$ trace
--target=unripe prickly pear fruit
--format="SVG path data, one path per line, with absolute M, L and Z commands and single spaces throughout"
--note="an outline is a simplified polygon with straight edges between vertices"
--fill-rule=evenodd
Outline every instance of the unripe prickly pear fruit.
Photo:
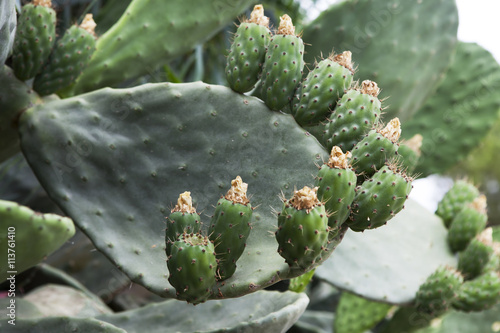
M 351 163 L 356 172 L 366 177 L 369 177 L 375 173 L 375 171 L 383 167 L 385 163 L 386 163 L 397 157 L 398 141 L 401 134 L 401 130 L 400 123 L 398 118 L 394 118 L 382 129 L 369 131 L 363 139 L 356 144 L 351 152 L 352 156 Z
M 274 233 L 278 242 L 278 252 L 285 260 L 291 268 L 298 269 L 305 272 L 322 260 L 322 252 L 325 251 L 328 240 L 328 219 L 324 204 L 319 201 L 316 194 L 317 188 L 312 189 L 306 186 L 303 189 L 296 191 L 290 200 L 284 200 L 284 205 L 282 210 L 278 216 L 278 230 Z
M 66 87 L 75 81 L 80 74 L 86 67 L 95 50 L 95 46 L 96 42 L 94 33 L 95 23 L 92 18 L 92 13 L 87 15 L 80 26 L 75 25 L 69 28 L 65 33 L 62 38 L 57 41 L 47 62 L 36 77 L 33 83 L 33 89 L 43 96 L 54 93 Z
M 377 228 L 385 224 L 404 208 L 404 204 L 410 194 L 412 187 L 412 178 L 406 175 L 404 171 L 393 165 L 386 165 L 374 174 L 372 178 L 364 181 L 361 185 L 356 188 L 356 195 L 351 210 L 351 214 L 347 223 L 350 228 L 354 231 L 362 231 Z
M 304 45 L 302 39 L 295 35 L 295 28 L 290 17 L 285 14 L 280 19 L 280 24 L 277 33 L 270 39 L 263 68 L 260 87 L 260 96 L 268 107 L 273 110 L 281 110 L 285 112 L 289 112 L 296 87 L 301 81 L 304 64 L 303 56 L 304 52 Z
M 478 311 L 483 311 L 491 308 L 500 302 L 500 273 L 492 271 L 485 273 L 474 279 L 466 282 L 459 288 L 456 299 L 453 303 L 453 307 L 458 310 L 467 312 Z
M 470 242 L 463 252 L 459 253 L 458 269 L 460 270 L 465 279 L 469 280 L 481 275 L 484 271 L 493 254 L 492 228 L 487 228 L 473 239 Z
M 167 264 L 170 274 L 168 279 L 170 283 L 176 290 L 178 298 L 194 304 L 202 303 L 207 300 L 211 293 L 211 288 L 216 284 L 216 269 L 217 265 L 214 250 L 214 246 L 207 237 L 199 234 L 190 234 L 184 233 L 172 245 L 171 255 L 167 260 Z
M 351 205 L 354 199 L 357 178 L 356 174 L 350 166 L 348 160 L 350 156 L 349 152 L 344 154 L 339 147 L 333 146 L 328 162 L 321 167 L 316 178 L 315 186 L 318 187 L 317 195 L 319 200 L 324 203 L 326 211 L 328 215 L 328 225 L 330 229 L 330 234 L 337 232 L 342 224 L 345 222 L 350 212 Z
M 330 114 L 334 108 L 339 98 L 343 96 L 346 89 L 350 88 L 353 78 L 353 70 L 350 51 L 346 51 L 341 54 L 336 55 L 334 54 L 316 64 L 314 69 L 310 72 L 297 89 L 296 96 L 292 110 L 292 113 L 297 123 L 303 126 L 308 125 L 315 125 L 326 119 Z
M 56 39 L 55 26 L 56 28 L 56 12 L 52 9 L 50 0 L 36 0 L 31 3 L 23 6 L 18 21 L 12 56 L 12 66 L 15 76 L 22 80 L 27 80 L 32 78 L 38 73 L 42 66 L 47 60 L 50 54 Z
M 218 268 L 217 274 L 220 280 L 225 280 L 233 275 L 237 267 L 236 262 L 242 254 L 246 246 L 246 242 L 251 230 L 252 207 L 246 195 L 248 184 L 244 183 L 239 175 L 231 183 L 231 187 L 227 194 L 218 201 L 211 222 L 209 230 L 209 235 L 210 239 L 215 245 Z
M 453 219 L 455 215 L 459 213 L 465 205 L 470 203 L 479 196 L 479 190 L 472 184 L 464 180 L 459 180 L 454 183 L 451 189 L 447 192 L 439 203 L 437 209 L 436 214 L 442 218 L 446 228 L 449 228 Z
M 347 151 L 352 150 L 356 143 L 361 140 L 368 131 L 375 126 L 380 117 L 381 112 L 381 103 L 377 96 L 380 90 L 375 82 L 366 80 L 361 83 L 361 88 L 354 88 L 347 91 L 337 103 L 335 110 L 329 117 L 325 126 L 324 143 L 329 150 L 334 146 L 339 146 L 342 150 Z
M 227 64 L 225 70 L 228 83 L 231 88 L 236 91 L 242 93 L 252 90 L 259 78 L 265 58 L 266 50 L 271 34 L 269 27 L 269 19 L 264 14 L 264 10 L 262 5 L 256 5 L 253 10 L 249 20 L 240 24 L 235 34 L 227 60 Z
M 178 201 L 175 207 L 171 210 L 171 214 L 167 218 L 165 233 L 166 247 L 166 252 L 167 258 L 171 253 L 171 246 L 183 233 L 187 233 L 187 234 L 200 232 L 201 224 L 201 219 L 192 204 L 192 199 L 189 192 L 187 191 L 179 195 Z
M 430 315 L 435 318 L 446 312 L 451 306 L 457 295 L 458 290 L 464 281 L 462 275 L 453 268 L 445 267 L 440 267 L 432 274 L 425 281 L 419 288 L 416 294 L 415 304 L 418 311 L 425 314 Z
M 500 242 L 492 242 L 492 246 L 491 246 L 493 250 L 492 255 L 491 255 L 489 260 L 483 270 L 483 272 L 494 271 L 500 272 Z
M 486 203 L 486 197 L 482 195 L 473 200 L 474 201 L 463 208 L 453 219 L 448 232 L 447 238 L 448 244 L 453 252 L 463 251 L 472 239 L 482 231 L 485 227 L 487 222 Z
M 421 149 L 423 137 L 419 134 L 415 134 L 411 139 L 401 142 L 398 149 L 398 154 L 400 157 L 399 161 L 401 161 L 402 165 L 406 168 L 407 172 L 413 172 L 416 166 L 421 155 Z

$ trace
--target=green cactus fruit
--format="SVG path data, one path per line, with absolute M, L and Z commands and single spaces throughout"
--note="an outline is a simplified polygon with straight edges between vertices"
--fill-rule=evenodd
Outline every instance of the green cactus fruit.
M 328 225 L 330 229 L 330 233 L 338 231 L 340 226 L 344 223 L 349 215 L 351 206 L 355 196 L 356 181 L 357 181 L 356 173 L 352 170 L 348 162 L 350 155 L 348 151 L 345 155 L 339 147 L 333 146 L 328 162 L 321 167 L 316 178 L 315 186 L 318 187 L 317 195 L 319 200 L 324 203 L 328 216 Z
M 486 198 L 484 195 L 480 195 L 471 203 L 463 208 L 455 217 L 452 222 L 448 231 L 447 240 L 450 248 L 453 252 L 464 251 L 470 241 L 484 229 L 487 223 L 486 204 Z
M 304 52 L 304 45 L 302 39 L 295 35 L 295 28 L 290 17 L 285 14 L 280 19 L 280 24 L 276 35 L 271 38 L 268 45 L 266 57 L 263 67 L 260 89 L 260 96 L 268 107 L 273 110 L 289 111 L 296 87 L 301 81 L 304 64 L 303 56 Z
M 171 251 L 171 255 L 167 260 L 167 264 L 170 274 L 168 279 L 171 285 L 175 288 L 177 297 L 190 303 L 197 304 L 206 301 L 210 295 L 211 289 L 216 284 L 216 275 L 217 263 L 214 250 L 214 246 L 208 237 L 197 234 L 192 234 L 183 233 L 178 240 L 173 243 Z
M 406 168 L 407 172 L 414 172 L 416 166 L 421 155 L 421 148 L 423 137 L 419 134 L 415 134 L 411 139 L 407 140 L 401 142 L 398 149 L 398 155 L 400 156 L 400 160 L 403 166 Z
M 72 84 L 87 65 L 95 50 L 96 41 L 93 31 L 95 24 L 90 13 L 87 15 L 80 26 L 74 25 L 67 30 L 61 39 L 57 41 L 47 62 L 35 78 L 33 85 L 33 89 L 41 95 L 48 95 L 56 92 Z
M 317 197 L 317 188 L 312 189 L 306 186 L 302 189 L 294 192 L 293 197 L 289 200 L 284 200 L 284 205 L 282 210 L 278 215 L 278 230 L 274 233 L 278 242 L 278 253 L 284 258 L 286 262 L 291 268 L 295 268 L 305 272 L 322 261 L 322 253 L 326 248 L 328 241 L 328 218 L 324 204 L 319 201 Z
M 338 146 L 345 151 L 350 151 L 377 122 L 381 114 L 381 103 L 377 96 L 380 90 L 375 82 L 367 80 L 362 82 L 361 88 L 356 89 L 352 89 L 346 92 L 338 102 L 334 111 L 329 117 L 324 129 L 323 141 L 326 147 L 330 149 L 334 146 Z
M 385 163 L 397 157 L 398 144 L 397 142 L 401 133 L 400 123 L 398 118 L 394 118 L 389 122 L 385 128 L 378 130 L 379 129 L 370 130 L 363 139 L 356 144 L 351 152 L 352 154 L 351 163 L 356 172 L 362 176 L 369 177 L 375 173 L 378 170 L 383 167 Z
M 214 242 L 216 250 L 218 269 L 217 273 L 219 280 L 225 280 L 233 275 L 237 267 L 236 263 L 242 254 L 246 246 L 246 242 L 251 230 L 251 221 L 253 209 L 246 195 L 248 184 L 244 183 L 239 175 L 231 183 L 231 187 L 225 196 L 218 201 L 209 228 L 209 236 L 212 242 Z
M 338 100 L 344 95 L 345 91 L 350 87 L 353 80 L 353 65 L 351 61 L 351 52 L 347 51 L 337 55 L 334 54 L 316 64 L 314 69 L 308 74 L 297 90 L 292 111 L 294 117 L 298 124 L 305 126 L 315 125 L 326 119 L 335 107 Z
M 412 178 L 408 176 L 405 172 L 394 165 L 386 165 L 374 174 L 373 177 L 365 181 L 356 188 L 356 195 L 351 210 L 351 214 L 347 222 L 348 226 L 354 231 L 362 231 L 377 228 L 385 224 L 404 208 L 404 204 L 410 193 L 412 188 Z
M 453 219 L 462 209 L 466 204 L 470 203 L 479 196 L 479 190 L 472 184 L 464 180 L 457 180 L 453 185 L 451 189 L 447 192 L 439 203 L 435 214 L 442 218 L 446 228 L 449 228 Z
M 466 312 L 481 311 L 489 309 L 500 302 L 500 274 L 497 272 L 491 271 L 485 273 L 474 279 L 466 282 L 459 288 L 456 299 L 452 304 L 455 309 Z
M 290 279 L 289 291 L 293 291 L 299 293 L 307 291 L 306 290 L 308 285 L 312 279 L 314 275 L 315 269 L 313 269 L 297 277 Z
M 487 228 L 472 240 L 468 245 L 463 252 L 459 253 L 458 267 L 465 279 L 469 280 L 481 275 L 484 271 L 493 254 L 492 241 L 492 228 Z
M 416 308 L 420 313 L 424 313 L 433 317 L 437 317 L 446 312 L 451 306 L 457 295 L 457 293 L 463 282 L 463 278 L 461 274 L 453 268 L 447 267 L 439 267 L 435 272 L 431 274 L 419 288 L 416 294 L 415 303 Z
M 493 250 L 492 255 L 491 255 L 489 260 L 485 266 L 483 270 L 483 272 L 493 271 L 497 271 L 500 272 L 500 242 L 495 242 L 495 240 L 492 244 L 492 248 Z
M 36 0 L 31 3 L 23 6 L 18 22 L 12 57 L 12 67 L 16 76 L 22 80 L 27 80 L 33 78 L 40 70 L 49 57 L 56 39 L 56 34 L 55 30 L 56 24 L 56 12 L 52 9 L 50 0 Z
M 237 29 L 227 60 L 227 64 L 225 70 L 229 87 L 238 92 L 243 93 L 252 90 L 259 78 L 265 58 L 266 50 L 271 34 L 269 27 L 269 19 L 264 14 L 264 10 L 262 5 L 256 5 L 251 14 L 250 20 L 241 24 Z
M 192 199 L 189 192 L 187 191 L 179 195 L 178 201 L 175 207 L 171 211 L 171 213 L 167 219 L 165 232 L 166 248 L 166 253 L 167 257 L 170 257 L 172 244 L 184 233 L 196 233 L 200 232 L 201 224 L 201 219 L 192 204 Z

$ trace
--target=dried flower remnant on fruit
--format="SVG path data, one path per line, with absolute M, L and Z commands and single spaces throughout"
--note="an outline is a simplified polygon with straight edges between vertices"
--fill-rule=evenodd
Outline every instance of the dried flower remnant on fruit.
M 96 24 L 94 20 L 93 19 L 93 15 L 91 14 L 86 14 L 80 26 L 82 28 L 93 35 L 94 36 L 96 36 L 95 31 Z
M 481 195 L 475 199 L 474 200 L 471 204 L 470 202 L 470 207 L 483 214 L 486 214 L 487 202 L 486 196 L 485 195 Z
M 248 22 L 250 23 L 254 23 L 265 27 L 269 27 L 269 18 L 264 15 L 264 10 L 263 6 L 259 4 L 260 5 L 255 5 Z
M 284 15 L 280 17 L 280 24 L 278 28 L 277 34 L 284 35 L 295 35 L 295 28 L 292 22 L 292 19 L 286 14 L 284 14 Z
M 422 135 L 418 134 L 415 134 L 412 138 L 406 141 L 405 142 L 404 144 L 419 155 L 421 154 L 421 148 L 423 139 Z
M 196 209 L 193 207 L 192 203 L 192 199 L 189 191 L 187 191 L 180 194 L 176 205 L 171 211 L 172 213 L 176 212 L 189 213 L 196 213 Z
M 352 54 L 350 51 L 344 51 L 343 53 L 335 55 L 332 58 L 332 60 L 336 62 L 340 65 L 348 69 L 352 72 L 353 71 Z
M 476 236 L 476 239 L 482 243 L 488 246 L 492 246 L 493 244 L 493 230 L 491 227 L 487 227 L 489 228 L 484 229 L 481 233 Z
M 380 130 L 379 133 L 383 135 L 385 137 L 389 139 L 394 143 L 398 141 L 400 137 L 401 133 L 401 125 L 399 120 L 397 117 L 393 119 L 386 125 L 386 127 Z
M 362 82 L 361 93 L 371 95 L 371 96 L 376 97 L 378 96 L 380 92 L 380 89 L 375 81 L 365 80 Z
M 294 191 L 294 196 L 288 201 L 292 206 L 298 210 L 302 210 L 305 209 L 308 213 L 312 209 L 320 204 L 320 203 L 317 197 L 317 193 L 318 187 L 311 188 L 305 185 L 303 189 Z
M 33 5 L 37 6 L 41 6 L 50 8 L 52 7 L 52 3 L 51 0 L 33 0 L 32 3 Z
M 351 153 L 349 152 L 343 153 L 341 148 L 337 147 L 339 146 L 334 146 L 331 151 L 327 165 L 331 168 L 346 169 L 350 166 L 348 161 L 351 157 Z
M 248 184 L 243 182 L 241 177 L 237 176 L 234 180 L 231 181 L 231 187 L 228 191 L 225 197 L 226 199 L 231 201 L 235 203 L 239 203 L 244 205 L 248 205 L 249 201 L 246 195 L 248 187 Z

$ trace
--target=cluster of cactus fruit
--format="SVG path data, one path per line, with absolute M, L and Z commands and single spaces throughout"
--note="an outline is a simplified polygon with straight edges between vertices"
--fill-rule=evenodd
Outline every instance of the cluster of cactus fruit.
M 441 217 L 448 231 L 448 244 L 451 251 L 458 254 L 458 265 L 457 269 L 450 267 L 440 267 L 421 285 L 416 295 L 416 309 L 432 318 L 440 316 L 451 308 L 461 311 L 470 312 L 488 310 L 500 302 L 500 243 L 492 241 L 492 228 L 485 228 L 487 219 L 485 195 L 480 195 L 476 187 L 467 181 L 461 180 L 456 182 L 439 203 L 436 214 Z

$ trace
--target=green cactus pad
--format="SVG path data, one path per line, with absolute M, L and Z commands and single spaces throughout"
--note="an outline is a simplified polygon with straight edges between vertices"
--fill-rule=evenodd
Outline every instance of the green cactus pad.
M 19 273 L 40 262 L 48 255 L 57 249 L 75 234 L 75 228 L 72 220 L 68 218 L 53 214 L 40 214 L 35 212 L 28 208 L 9 201 L 0 200 L 0 253 L 6 260 L 0 267 L 0 282 L 13 275 Z M 8 262 L 6 258 L 13 258 L 12 262 Z M 28 247 L 22 244 L 31 244 Z
M 350 293 L 344 292 L 341 296 L 338 305 L 334 322 L 335 330 L 336 333 L 362 333 L 372 328 L 386 316 L 392 305 L 381 303 L 371 301 Z
M 398 169 L 394 166 L 390 167 L 386 165 L 374 174 L 372 178 L 364 181 L 361 186 L 356 188 L 356 195 L 352 204 L 351 212 L 347 224 L 353 231 L 363 231 L 367 229 L 374 229 L 384 225 L 403 209 L 405 203 L 412 188 L 412 179 L 405 174 L 402 170 Z
M 325 204 L 325 208 L 328 214 L 328 224 L 331 231 L 337 231 L 341 225 L 345 222 L 349 215 L 351 206 L 355 196 L 355 191 L 357 179 L 356 173 L 349 167 L 347 159 L 349 154 L 343 154 L 339 147 L 334 147 L 328 162 L 323 165 L 318 172 L 315 184 L 318 188 L 317 194 L 319 200 Z
M 262 72 L 260 87 L 260 96 L 271 110 L 282 110 L 286 112 L 290 110 L 295 90 L 301 81 L 304 64 L 303 56 L 304 52 L 304 44 L 301 38 L 293 34 L 280 34 L 279 32 L 270 39 Z M 282 23 L 287 21 L 282 18 Z
M 10 54 L 14 42 L 15 36 L 17 19 L 16 12 L 15 1 L 0 1 L 0 44 L 2 47 L 0 50 L 0 73 L 3 69 L 1 68 Z
M 16 76 L 21 80 L 27 80 L 34 77 L 39 72 L 43 65 L 48 59 L 56 39 L 56 34 L 55 30 L 56 24 L 56 12 L 51 8 L 40 5 L 34 5 L 30 3 L 22 7 L 21 13 L 19 17 L 12 57 L 12 67 Z
M 244 297 L 228 300 L 217 300 L 193 306 L 188 304 L 173 300 L 148 305 L 137 309 L 109 315 L 103 315 L 96 318 L 112 324 L 125 330 L 129 333 L 141 333 L 146 329 L 148 333 L 180 333 L 203 332 L 209 333 L 224 332 L 246 332 L 250 333 L 269 332 L 286 332 L 298 319 L 309 303 L 308 297 L 303 293 L 286 292 L 282 293 L 276 292 L 260 291 Z
M 480 195 L 479 190 L 472 184 L 464 180 L 459 180 L 454 182 L 453 186 L 446 193 L 439 203 L 435 214 L 442 218 L 445 224 L 446 228 L 450 227 L 452 221 L 459 212 L 463 209 L 464 205 L 471 203 L 475 199 Z
M 447 238 L 450 249 L 454 252 L 463 251 L 472 239 L 477 235 L 485 228 L 487 221 L 487 215 L 481 203 L 474 205 L 474 203 L 482 201 L 481 196 L 472 203 L 465 207 L 456 215 L 452 221 L 449 229 Z
M 500 82 L 500 66 L 492 55 L 480 46 L 473 43 L 459 43 L 453 60 L 444 79 L 433 94 L 420 109 L 410 121 L 403 123 L 404 138 L 409 138 L 417 133 L 423 134 L 422 152 L 417 171 L 425 175 L 444 172 L 468 156 L 470 152 L 477 148 L 495 122 L 500 108 L 500 99 L 497 93 Z
M 17 129 L 17 121 L 21 112 L 34 105 L 40 102 L 39 96 L 24 83 L 18 80 L 14 75 L 13 71 L 8 66 L 4 66 L 0 70 L 0 155 L 0 162 L 4 161 L 15 154 L 20 151 L 19 140 L 19 135 Z
M 164 220 L 180 192 L 189 190 L 196 199 L 195 206 L 206 215 L 213 215 L 213 206 L 224 192 L 231 177 L 239 175 L 248 183 L 252 193 L 252 205 L 259 208 L 253 212 L 252 223 L 253 227 L 244 252 L 238 261 L 238 268 L 233 276 L 214 287 L 214 297 L 233 297 L 247 294 L 299 274 L 291 271 L 276 251 L 277 245 L 272 233 L 276 230 L 276 218 L 271 210 L 281 207 L 279 192 L 290 193 L 295 185 L 314 181 L 312 175 L 318 171 L 315 165 L 329 156 L 317 141 L 297 125 L 292 116 L 270 111 L 260 100 L 239 94 L 228 88 L 198 83 L 185 84 L 148 84 L 132 89 L 104 89 L 77 97 L 54 101 L 28 110 L 22 114 L 20 128 L 23 150 L 41 183 L 53 199 L 91 239 L 97 247 L 135 282 L 164 297 L 175 297 L 175 290 L 169 285 L 164 248 Z M 341 238 L 342 234 L 328 245 L 328 256 Z
M 419 288 L 416 294 L 415 305 L 418 312 L 429 315 L 429 316 L 434 318 L 443 314 L 451 308 L 451 304 L 456 298 L 458 290 L 464 281 L 462 275 L 453 268 L 445 267 L 439 267 L 435 272 L 431 274 Z
M 358 65 L 356 75 L 361 78 L 376 81 L 383 89 L 379 98 L 388 98 L 385 119 L 399 116 L 403 122 L 411 117 L 434 91 L 448 66 L 455 49 L 458 24 L 458 16 L 455 0 L 421 1 L 381 0 L 361 0 L 359 1 L 344 1 L 324 11 L 304 28 L 303 38 L 309 45 L 305 58 L 306 63 L 311 63 L 322 54 L 328 54 L 332 48 L 351 51 Z
M 441 220 L 414 201 L 410 199 L 405 203 L 405 208 L 389 223 L 384 227 L 362 233 L 348 231 L 342 242 L 333 253 L 331 257 L 316 269 L 316 277 L 331 284 L 336 287 L 376 301 L 397 304 L 407 304 L 413 301 L 419 286 L 440 266 L 456 267 L 457 260 L 450 251 L 446 242 L 446 231 Z
M 222 2 L 216 2 L 201 0 L 188 0 L 181 3 L 161 0 L 146 1 L 140 0 L 133 0 L 118 21 L 98 39 L 96 46 L 97 49 L 84 73 L 79 77 L 74 89 L 74 93 L 80 93 L 108 86 L 112 87 L 136 77 L 149 74 L 160 66 L 166 64 L 171 60 L 195 48 L 195 46 L 209 39 L 247 8 L 254 1 L 246 0 L 240 0 L 229 4 Z
M 349 89 L 353 80 L 353 74 L 350 51 L 346 53 L 324 59 L 317 63 L 314 68 L 301 83 L 297 91 L 292 110 L 295 120 L 301 125 L 307 125 L 309 126 L 318 124 L 326 119 L 335 107 L 336 103 L 344 94 L 345 90 Z
M 192 200 L 190 196 L 190 192 L 183 192 L 179 197 L 176 205 L 167 219 L 165 231 L 166 251 L 167 258 L 170 256 L 172 244 L 184 233 L 199 233 L 202 225 L 201 222 L 201 218 L 196 212 L 196 211 L 192 205 Z
M 338 102 L 335 110 L 329 118 L 324 128 L 324 133 L 322 140 L 327 148 L 330 149 L 334 146 L 338 146 L 344 151 L 350 151 L 376 123 L 380 117 L 381 113 L 381 103 L 378 98 L 378 89 L 375 83 L 370 81 L 363 81 L 363 90 L 350 89 Z M 371 84 L 375 84 L 374 88 Z
M 47 63 L 36 77 L 33 83 L 33 89 L 43 96 L 54 93 L 66 87 L 74 82 L 87 65 L 95 50 L 95 37 L 86 30 L 75 25 L 69 28 L 62 37 L 56 43 Z
M 315 265 L 322 261 L 322 255 L 326 250 L 328 239 L 328 219 L 324 204 L 318 201 L 315 191 L 305 186 L 303 189 L 295 192 L 291 200 L 284 200 L 282 211 L 278 214 L 278 230 L 274 233 L 278 242 L 278 252 L 285 260 L 290 267 L 305 272 Z
M 0 324 L 0 329 L 6 333 L 25 333 L 74 332 L 110 333 L 128 333 L 128 332 L 106 322 L 92 318 L 77 318 L 60 316 L 62 317 L 54 317 L 16 320 L 14 325 L 9 324 L 5 319 Z
M 257 22 L 252 22 L 253 15 L 251 21 L 242 23 L 238 28 L 235 34 L 227 60 L 227 64 L 225 70 L 228 83 L 231 88 L 236 91 L 242 93 L 252 90 L 259 78 L 265 58 L 267 45 L 270 39 L 271 33 L 267 26 L 258 23 L 261 17 L 253 19 Z
M 458 268 L 466 279 L 472 279 L 482 274 L 487 268 L 485 267 L 489 264 L 490 260 L 494 260 L 494 258 L 491 235 L 491 228 L 488 228 L 470 242 L 466 248 L 459 255 Z
M 488 272 L 472 280 L 466 282 L 459 288 L 457 298 L 453 303 L 453 307 L 458 310 L 466 312 L 477 311 L 483 311 L 491 308 L 500 302 L 500 273 L 496 272 Z
M 194 304 L 198 304 L 206 301 L 210 295 L 212 287 L 215 285 L 217 264 L 214 247 L 213 243 L 205 236 L 198 234 L 188 234 L 184 233 L 179 239 L 172 244 L 171 255 L 167 258 L 167 263 L 170 274 L 169 281 L 176 289 L 178 298 Z

